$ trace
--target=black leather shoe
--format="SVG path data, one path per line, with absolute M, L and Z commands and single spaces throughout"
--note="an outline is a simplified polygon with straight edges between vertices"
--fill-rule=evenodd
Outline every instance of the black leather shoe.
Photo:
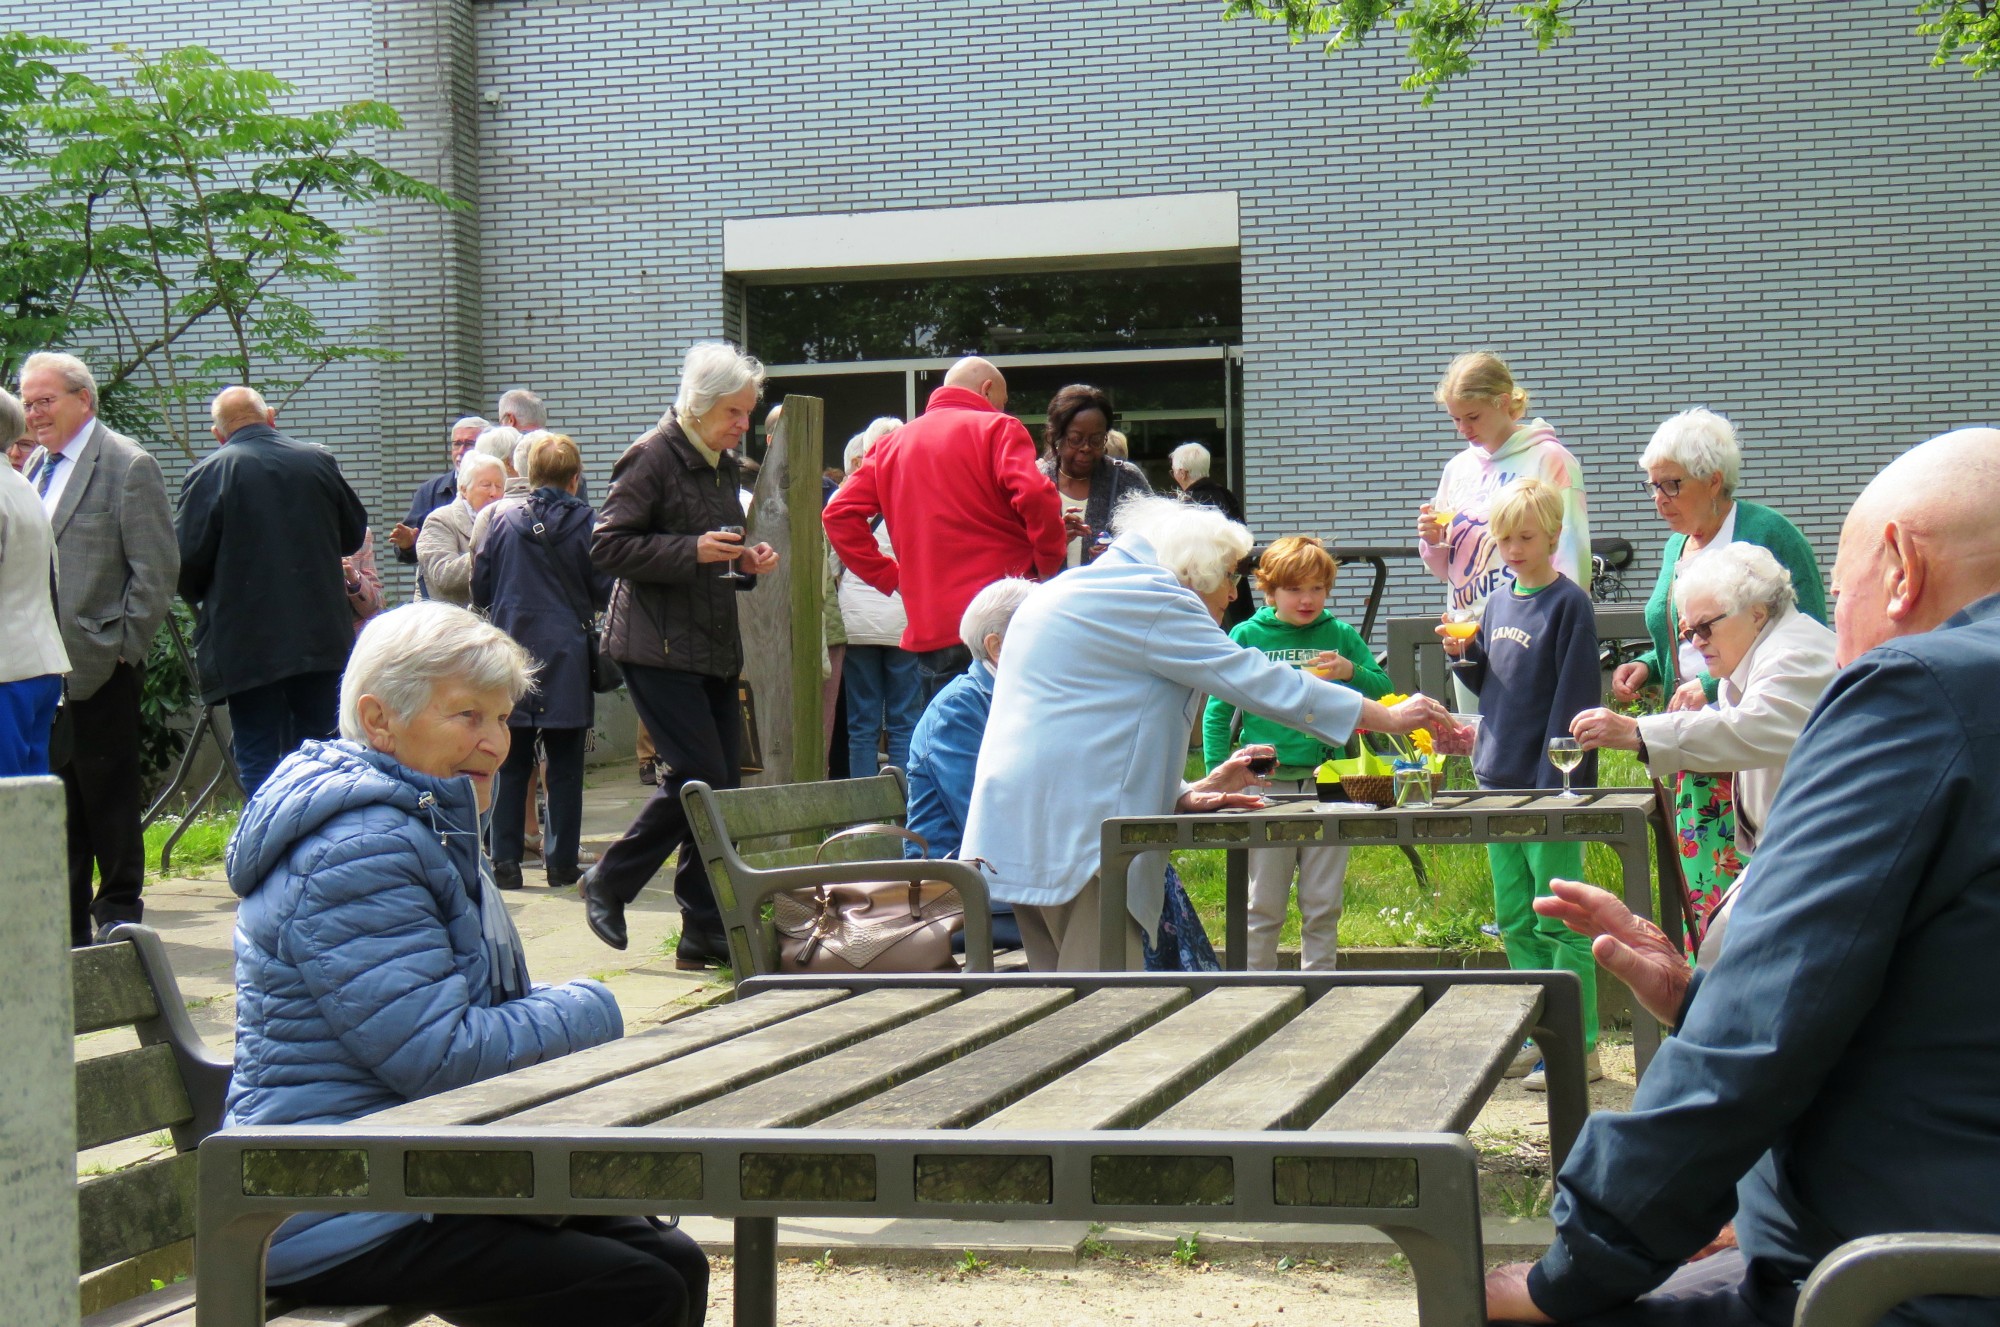
M 523 880 L 522 868 L 518 861 L 494 862 L 492 868 L 495 883 L 498 888 L 504 890 L 517 890 L 522 888 Z
M 629 941 L 625 919 L 623 902 L 601 892 L 597 887 L 595 871 L 583 873 L 577 883 L 577 888 L 585 904 L 587 925 L 594 935 L 610 947 L 622 951 L 628 947 Z
M 678 970 L 700 970 L 710 966 L 728 966 L 731 960 L 726 941 L 723 937 L 692 933 L 684 930 L 677 944 L 675 965 Z
M 655 760 L 650 758 L 639 762 L 639 780 L 643 785 L 654 786 L 657 782 L 657 769 Z
M 580 881 L 582 873 L 580 867 L 574 866 L 564 868 L 551 865 L 546 869 L 547 886 L 552 889 L 566 888 L 575 885 Z

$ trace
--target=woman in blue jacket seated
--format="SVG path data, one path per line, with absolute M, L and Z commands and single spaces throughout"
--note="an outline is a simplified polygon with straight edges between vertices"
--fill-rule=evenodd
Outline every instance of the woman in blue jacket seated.
M 379 616 L 359 636 L 341 685 L 339 741 L 308 742 L 282 763 L 247 806 L 227 852 L 229 882 L 240 898 L 235 936 L 239 1026 L 225 1123 L 232 1126 L 339 1123 L 619 1038 L 623 1021 L 612 994 L 596 981 L 531 985 L 517 935 L 480 852 L 479 820 L 510 747 L 509 713 L 531 685 L 534 666 L 519 644 L 463 607 L 425 601 Z M 589 1322 L 595 1327 L 694 1327 L 704 1320 L 708 1275 L 705 1257 L 687 1236 L 641 1217 L 576 1217 L 558 1229 L 500 1216 L 366 1213 L 295 1215 L 278 1230 L 269 1249 L 267 1283 L 287 1294 L 334 1305 L 388 1303 L 426 1310 L 463 1327 L 528 1327 Z

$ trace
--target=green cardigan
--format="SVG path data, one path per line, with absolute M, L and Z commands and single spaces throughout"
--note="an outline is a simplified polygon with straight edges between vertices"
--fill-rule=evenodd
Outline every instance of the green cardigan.
M 1788 519 L 1768 507 L 1738 499 L 1735 504 L 1734 540 L 1766 547 L 1791 574 L 1799 610 L 1823 624 L 1827 622 L 1825 588 L 1811 546 L 1801 532 Z M 1677 612 L 1672 600 L 1673 573 L 1686 541 L 1686 535 L 1675 534 L 1666 543 L 1659 577 L 1645 609 L 1645 621 L 1654 648 L 1637 661 L 1649 666 L 1649 683 L 1666 686 L 1677 643 Z M 1699 676 L 1710 701 L 1717 695 L 1717 681 L 1705 672 Z

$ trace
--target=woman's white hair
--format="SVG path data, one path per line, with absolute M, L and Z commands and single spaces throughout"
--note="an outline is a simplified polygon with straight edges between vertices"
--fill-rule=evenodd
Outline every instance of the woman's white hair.
M 1135 495 L 1120 502 L 1112 517 L 1112 528 L 1117 535 L 1136 535 L 1149 543 L 1161 566 L 1172 572 L 1182 584 L 1201 594 L 1211 593 L 1236 576 L 1239 563 L 1250 553 L 1254 541 L 1250 530 L 1214 509 L 1159 495 Z
M 1767 549 L 1754 543 L 1737 541 L 1716 549 L 1707 550 L 1681 561 L 1675 576 L 1675 601 L 1683 606 L 1695 598 L 1712 599 L 1720 613 L 1733 614 L 1762 606 L 1770 617 L 1777 617 L 1797 601 L 1790 571 Z
M 677 418 L 685 430 L 687 421 L 704 416 L 717 399 L 743 390 L 746 386 L 756 386 L 760 399 L 766 376 L 763 364 L 755 358 L 724 342 L 705 342 L 694 345 L 685 356 L 678 390 L 673 406 L 661 419 L 660 427 Z
M 850 439 L 843 452 L 843 468 L 851 475 L 860 462 L 882 438 L 902 426 L 903 421 L 895 417 L 877 417 L 861 432 Z
M 19 398 L 0 387 L 0 449 L 7 448 L 27 434 L 25 410 Z
M 991 666 L 995 661 L 984 645 L 987 635 L 997 635 L 1004 641 L 1011 620 L 1021 605 L 1037 587 L 1036 583 L 1022 578 L 1009 577 L 992 583 L 975 595 L 962 616 L 960 627 L 961 639 L 975 659 Z
M 499 473 L 504 484 L 507 469 L 499 459 L 476 450 L 468 450 L 461 461 L 456 474 L 456 483 L 461 494 L 472 483 L 476 480 L 480 472 L 490 467 Z
M 513 449 L 511 463 L 514 472 L 517 476 L 526 477 L 529 473 L 529 465 L 530 455 L 535 444 L 542 439 L 553 435 L 547 429 L 535 429 L 521 436 Z
M 474 442 L 473 450 L 502 462 L 504 466 L 511 467 L 515 450 L 521 439 L 521 434 L 515 429 L 505 426 L 495 426 L 482 431 Z
M 368 738 L 360 723 L 358 708 L 362 695 L 374 695 L 398 720 L 406 720 L 429 703 L 436 681 L 454 677 L 479 690 L 504 687 L 516 702 L 531 686 L 537 666 L 525 650 L 505 632 L 465 608 L 432 599 L 405 605 L 378 615 L 365 626 L 354 645 L 341 682 L 339 724 L 341 736 L 366 745 Z
M 1170 466 L 1187 474 L 1192 481 L 1207 477 L 1211 471 L 1212 459 L 1209 450 L 1198 442 L 1189 442 L 1176 447 L 1170 455 Z
M 1640 468 L 1647 470 L 1663 461 L 1677 464 L 1696 480 L 1704 480 L 1719 473 L 1723 478 L 1723 495 L 1732 495 L 1737 487 L 1741 462 L 1740 448 L 1733 425 L 1727 418 L 1704 407 L 1696 407 L 1670 417 L 1657 428 L 1640 460 Z

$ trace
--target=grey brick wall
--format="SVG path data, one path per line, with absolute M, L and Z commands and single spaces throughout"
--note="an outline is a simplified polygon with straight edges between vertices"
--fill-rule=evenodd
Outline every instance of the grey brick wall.
M 1454 352 L 1484 345 L 1504 352 L 1588 470 L 1595 530 L 1634 538 L 1650 580 L 1663 534 L 1637 492 L 1635 458 L 1656 422 L 1700 403 L 1733 415 L 1746 442 L 1745 492 L 1798 520 L 1829 564 L 1838 517 L 1862 482 L 1887 458 L 1943 428 L 2000 417 L 1992 373 L 2000 330 L 1977 242 L 2000 221 L 2000 148 L 1990 135 L 2000 84 L 1930 67 L 1907 0 L 1825 0 L 1779 9 L 1727 0 L 1638 0 L 1589 10 L 1574 41 L 1542 58 L 1512 34 L 1492 44 L 1485 67 L 1426 111 L 1398 89 L 1393 43 L 1331 61 L 1263 26 L 1219 24 L 1213 0 L 997 0 L 953 7 L 905 0 L 824 0 L 817 3 L 465 0 L 312 6 L 293 0 L 227 6 L 120 2 L 97 6 L 93 40 L 206 41 L 234 59 L 266 64 L 329 100 L 377 90 L 452 140 L 412 152 L 479 193 L 477 218 L 385 236 L 360 286 L 330 303 L 336 316 L 385 321 L 413 357 L 389 376 L 357 371 L 325 384 L 287 418 L 342 448 L 387 525 L 437 453 L 443 419 L 516 383 L 534 384 L 584 446 L 596 487 L 620 448 L 661 413 L 686 344 L 737 325 L 720 268 L 723 218 L 1231 189 L 1242 196 L 1248 505 L 1261 535 L 1314 528 L 1354 542 L 1402 541 L 1456 440 L 1429 389 Z M 1428 608 L 1436 596 L 1411 563 L 1392 582 L 1399 609 Z M 50 31 L 39 10 L 0 4 L 7 23 Z M 380 392 L 380 446 L 352 396 Z

